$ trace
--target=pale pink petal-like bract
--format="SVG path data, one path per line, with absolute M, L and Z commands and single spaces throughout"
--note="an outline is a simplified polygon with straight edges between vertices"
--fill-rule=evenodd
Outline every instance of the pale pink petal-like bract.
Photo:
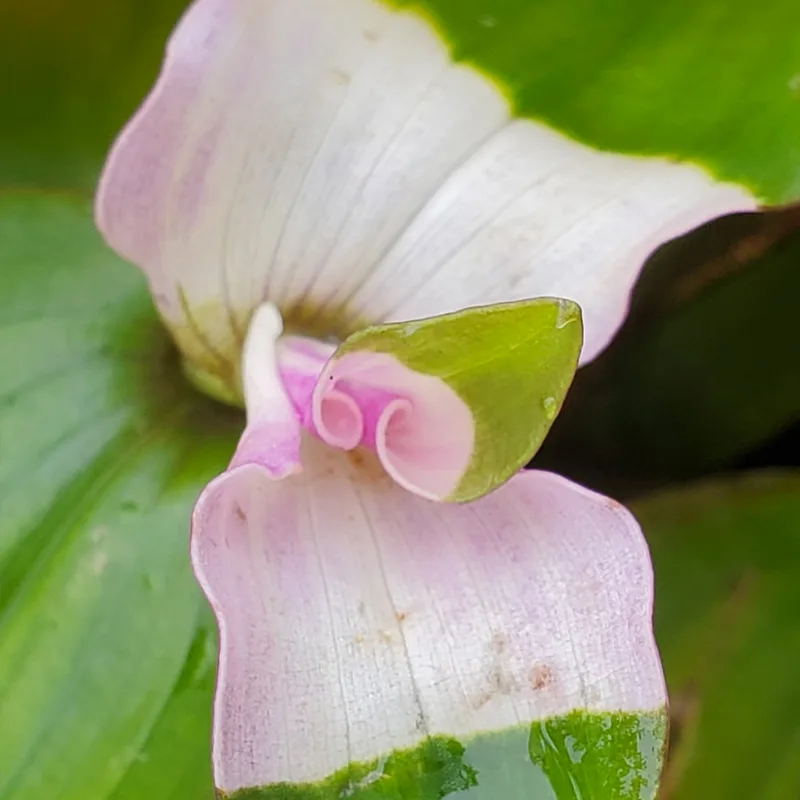
M 584 363 L 604 348 L 625 316 L 629 293 L 647 255 L 661 243 L 723 213 L 754 208 L 754 198 L 741 187 L 717 183 L 700 168 L 663 159 L 598 152 L 539 122 L 514 118 L 501 88 L 474 68 L 454 61 L 443 38 L 423 16 L 372 0 L 196 0 L 172 37 L 159 83 L 113 147 L 96 200 L 98 224 L 112 246 L 146 271 L 161 312 L 190 358 L 203 346 L 232 360 L 254 309 L 267 299 L 302 328 L 324 316 L 348 331 L 360 325 L 433 316 L 471 306 L 542 296 L 566 297 L 581 304 L 585 324 Z
M 215 717 L 214 757 L 217 785 L 224 791 L 279 782 L 299 783 L 321 779 L 353 762 L 363 762 L 419 743 L 428 732 L 460 736 L 502 729 L 575 710 L 651 712 L 665 705 L 665 688 L 651 628 L 652 578 L 646 545 L 636 522 L 622 506 L 548 473 L 527 471 L 482 500 L 460 506 L 432 503 L 394 485 L 370 455 L 340 453 L 310 438 L 303 447 L 303 473 L 276 483 L 260 466 L 242 464 L 215 481 L 204 492 L 192 520 L 195 571 L 220 618 L 221 654 Z

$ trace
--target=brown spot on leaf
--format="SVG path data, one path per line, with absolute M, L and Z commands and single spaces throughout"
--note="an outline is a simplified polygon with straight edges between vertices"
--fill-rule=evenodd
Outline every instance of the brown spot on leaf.
M 540 691 L 549 685 L 553 679 L 553 673 L 549 666 L 543 664 L 539 664 L 532 667 L 528 675 L 530 685 L 533 690 Z
M 352 464 L 357 467 L 362 467 L 365 462 L 364 455 L 357 450 L 352 450 L 347 453 L 347 455 L 351 463 Z
M 513 673 L 499 663 L 491 668 L 488 674 L 488 684 L 492 694 L 501 695 L 510 695 L 519 689 L 517 680 Z
M 474 710 L 478 710 L 479 709 L 489 702 L 492 696 L 491 692 L 485 691 L 473 698 L 471 704 Z

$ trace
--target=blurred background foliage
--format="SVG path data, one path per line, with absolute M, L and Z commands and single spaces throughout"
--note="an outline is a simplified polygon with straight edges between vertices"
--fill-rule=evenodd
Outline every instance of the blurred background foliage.
M 0 693 L 0 795 L 4 800 L 209 799 L 208 745 L 215 644 L 212 622 L 181 558 L 187 532 L 168 532 L 233 444 L 238 421 L 154 369 L 141 366 L 172 359 L 166 338 L 147 322 L 148 336 L 124 334 L 104 346 L 103 314 L 146 305 L 144 287 L 133 271 L 104 250 L 91 229 L 90 196 L 108 146 L 150 86 L 157 72 L 165 40 L 185 4 L 182 0 L 7 0 L 0 5 L 0 263 L 3 291 L 0 300 L 0 399 L 7 426 L 0 425 L 0 483 L 6 520 L 0 524 L 0 655 L 7 657 Z M 800 796 L 800 474 L 800 368 L 797 301 L 800 296 L 800 208 L 790 207 L 767 213 L 727 216 L 664 246 L 651 257 L 634 294 L 629 318 L 611 348 L 578 375 L 562 415 L 535 462 L 632 504 L 654 552 L 657 586 L 656 625 L 672 697 L 672 746 L 663 788 L 663 800 L 742 799 L 793 800 Z M 180 401 L 176 435 L 146 452 L 160 457 L 158 493 L 110 507 L 111 488 L 95 503 L 89 482 L 110 465 L 114 490 L 131 497 L 128 450 L 85 445 L 62 469 L 20 488 L 8 459 L 24 446 L 20 437 L 58 416 L 106 368 L 112 382 Z M 104 647 L 89 606 L 71 603 L 68 586 L 84 562 L 76 554 L 105 528 L 131 529 L 119 562 L 129 572 L 170 546 L 169 572 L 159 578 L 156 604 L 144 603 L 137 583 L 94 599 L 105 604 L 113 621 L 116 609 L 137 604 L 139 620 L 120 617 L 113 655 L 98 655 L 102 676 L 92 676 L 91 648 Z M 72 384 L 45 384 L 39 372 L 23 387 L 21 363 L 30 359 L 24 325 L 34 319 L 33 338 L 47 353 L 53 338 L 67 336 L 55 323 L 65 304 L 86 318 L 78 344 L 70 343 Z M 152 410 L 135 400 L 109 440 L 158 438 Z M 73 269 L 89 286 L 112 276 L 96 312 L 78 301 L 52 275 Z M 130 692 L 136 702 L 119 704 L 126 717 L 102 748 L 97 703 L 115 705 L 115 692 Z M 22 284 L 25 275 L 41 282 L 44 305 L 33 305 Z M 58 503 L 77 496 L 89 498 L 67 524 Z M 155 618 L 175 613 L 179 620 L 150 637 Z M 58 637 L 73 628 L 79 663 Z M 16 722 L 27 708 L 42 717 L 21 731 Z M 52 505 L 44 517 L 33 520 L 29 500 Z M 125 351 L 126 367 L 109 366 L 103 360 Z M 35 535 L 27 544 L 17 536 L 28 524 Z M 14 416 L 17 404 L 27 405 L 27 417 Z M 38 652 L 48 669 L 31 668 Z M 53 402 L 37 401 L 36 384 Z M 61 440 L 57 430 L 42 446 Z M 61 208 L 63 193 L 75 198 Z M 44 765 L 32 779 L 33 763 Z

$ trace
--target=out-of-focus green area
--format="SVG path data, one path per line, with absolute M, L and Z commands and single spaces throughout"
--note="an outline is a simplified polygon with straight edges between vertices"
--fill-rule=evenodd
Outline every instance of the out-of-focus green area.
M 0 5 L 0 131 L 0 186 L 34 186 L 91 192 L 105 154 L 114 137 L 151 86 L 163 55 L 164 42 L 186 5 L 185 0 L 5 0 Z
M 190 575 L 185 521 L 201 485 L 225 463 L 241 421 L 197 395 L 178 377 L 167 336 L 159 330 L 141 275 L 105 249 L 92 227 L 89 199 L 108 145 L 155 79 L 167 34 L 182 10 L 182 0 L 11 0 L 0 5 L 0 428 L 0 797 L 6 800 L 211 800 L 209 740 L 216 643 L 210 615 Z M 652 547 L 657 579 L 656 625 L 672 695 L 673 743 L 663 794 L 669 800 L 795 800 L 800 794 L 800 622 L 800 476 L 796 471 L 800 397 L 795 304 L 800 294 L 800 212 L 789 210 L 724 219 L 663 248 L 652 258 L 635 293 L 631 317 L 607 353 L 580 373 L 565 409 L 537 462 L 634 504 Z
M 656 570 L 656 626 L 670 690 L 672 723 L 670 756 L 662 784 L 663 800 L 706 800 L 713 798 L 788 800 L 800 792 L 800 734 L 797 711 L 800 706 L 797 666 L 800 661 L 800 627 L 796 621 L 800 602 L 800 475 L 763 471 L 701 482 L 688 488 L 659 492 L 632 505 L 648 535 Z

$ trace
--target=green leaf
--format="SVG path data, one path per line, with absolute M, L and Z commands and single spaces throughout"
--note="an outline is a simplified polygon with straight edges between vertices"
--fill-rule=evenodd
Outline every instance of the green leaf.
M 621 488 L 608 482 L 611 476 L 626 489 L 697 475 L 728 465 L 800 418 L 800 372 L 797 368 L 796 298 L 800 295 L 800 213 L 793 209 L 768 215 L 743 215 L 724 218 L 662 248 L 649 262 L 634 295 L 630 317 L 612 345 L 600 358 L 579 372 L 563 412 L 540 455 L 544 465 L 616 494 Z
M 156 77 L 162 59 L 165 41 L 188 0 L 49 0 L 12 0 L 0 4 L 0 74 L 10 77 L 0 83 L 0 105 L 4 124 L 0 128 L 0 184 L 68 187 L 91 190 L 111 142 L 148 91 Z
M 120 782 L 110 796 L 110 800 L 141 800 L 145 798 L 180 800 L 214 800 L 211 757 L 209 749 L 213 700 L 216 677 L 217 651 L 215 624 L 209 609 L 206 614 L 207 620 L 200 622 L 183 669 L 158 719 L 151 729 L 146 742 Z
M 480 734 L 463 742 L 444 736 L 431 736 L 416 748 L 395 752 L 369 764 L 353 765 L 317 784 L 281 784 L 259 789 L 249 789 L 223 796 L 232 800 L 338 800 L 343 797 L 358 800 L 439 800 L 450 795 L 478 800 L 586 800 L 590 798 L 622 800 L 651 800 L 655 797 L 662 760 L 666 723 L 662 714 L 595 714 L 575 713 L 496 733 Z
M 188 518 L 199 489 L 225 465 L 241 421 L 192 392 L 180 376 L 175 354 L 153 312 L 141 275 L 104 248 L 84 203 L 53 195 L 9 194 L 0 196 L 0 404 L 0 491 L 3 512 L 0 522 L 0 793 L 4 800 L 104 800 L 110 797 L 197 798 L 209 780 L 209 718 L 213 647 L 205 604 L 191 574 L 188 555 Z
M 600 4 L 585 0 L 394 0 L 395 5 L 414 8 L 434 20 L 459 57 L 503 84 L 518 113 L 545 121 L 595 147 L 621 152 L 665 155 L 705 165 L 719 178 L 743 183 L 766 201 L 776 203 L 800 197 L 797 142 L 800 135 L 800 37 L 794 0 L 775 0 L 765 5 L 742 0 L 673 0 L 662 4 L 617 0 Z M 187 0 L 93 0 L 12 2 L 0 7 L 0 73 L 14 76 L 0 87 L 4 124 L 0 130 L 0 181 L 88 188 L 96 175 L 110 141 L 144 95 L 156 75 L 167 35 Z
M 449 500 L 463 502 L 485 495 L 509 479 L 528 462 L 541 445 L 559 411 L 576 370 L 583 338 L 581 315 L 578 305 L 563 299 L 542 298 L 493 306 L 477 307 L 429 319 L 371 327 L 354 334 L 337 350 L 336 358 L 361 350 L 388 353 L 416 372 L 441 379 L 463 400 L 472 413 L 475 427 L 475 441 L 471 462 Z
M 540 119 L 595 147 L 613 151 L 669 156 L 704 165 L 717 177 L 746 185 L 767 202 L 782 202 L 800 197 L 800 161 L 797 144 L 800 133 L 800 28 L 796 23 L 796 1 L 774 0 L 766 5 L 742 0 L 672 0 L 660 3 L 620 0 L 601 3 L 581 0 L 394 0 L 395 5 L 419 9 L 437 23 L 458 59 L 467 61 L 503 85 L 519 114 Z
M 663 785 L 667 800 L 707 800 L 711 798 L 758 798 L 762 800 L 795 800 L 800 794 L 800 727 L 797 710 L 800 705 L 800 685 L 796 676 L 800 657 L 800 628 L 797 623 L 800 588 L 800 473 L 754 475 L 708 483 L 667 493 L 640 502 L 634 509 L 649 539 L 656 571 L 656 629 L 669 683 L 672 715 L 670 755 Z

